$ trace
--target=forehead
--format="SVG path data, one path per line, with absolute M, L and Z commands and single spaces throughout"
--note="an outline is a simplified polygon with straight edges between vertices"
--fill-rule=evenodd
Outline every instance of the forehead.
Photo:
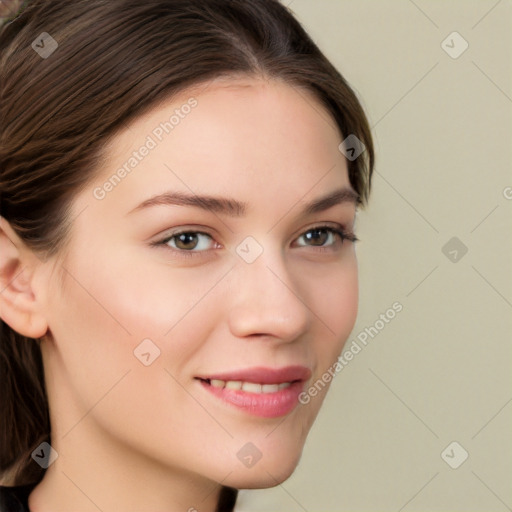
M 310 92 L 280 81 L 244 78 L 240 79 L 218 79 L 192 88 L 160 104 L 119 132 L 106 148 L 104 170 L 93 185 L 101 185 L 109 181 L 118 182 L 109 188 L 109 198 L 116 197 L 127 208 L 135 206 L 134 201 L 144 199 L 168 189 L 199 193 L 225 195 L 227 191 L 232 195 L 250 203 L 261 197 L 254 192 L 264 192 L 269 200 L 296 200 L 318 186 L 317 192 L 321 193 L 343 185 L 349 185 L 346 161 L 338 148 L 341 141 L 341 134 L 330 114 Z M 121 179 L 109 180 L 116 173 L 122 175 Z

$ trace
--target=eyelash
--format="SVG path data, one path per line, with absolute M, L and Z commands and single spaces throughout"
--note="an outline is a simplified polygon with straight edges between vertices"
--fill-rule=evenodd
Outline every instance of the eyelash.
M 199 250 L 201 251 L 194 250 L 176 249 L 168 245 L 169 241 L 183 234 L 196 234 L 208 236 L 213 239 L 211 235 L 205 232 L 190 229 L 175 232 L 167 236 L 163 239 L 151 243 L 151 246 L 156 247 L 162 247 L 182 256 L 187 258 L 201 256 L 216 249 Z M 335 227 L 327 225 L 320 225 L 309 228 L 297 237 L 300 238 L 311 231 L 320 230 L 324 230 L 338 236 L 342 243 L 346 240 L 354 243 L 360 240 L 351 232 L 346 231 L 343 227 L 339 225 Z M 319 252 L 333 251 L 335 244 L 333 244 L 326 246 L 311 246 L 305 245 L 299 247 L 310 247 Z

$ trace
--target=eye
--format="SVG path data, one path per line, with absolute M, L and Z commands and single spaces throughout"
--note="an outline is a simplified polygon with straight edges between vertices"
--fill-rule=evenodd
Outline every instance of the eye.
M 359 241 L 353 233 L 349 233 L 341 226 L 331 227 L 333 226 L 318 226 L 308 230 L 299 237 L 297 245 L 302 247 L 309 246 L 328 249 L 328 248 L 332 248 L 339 244 L 340 245 L 346 240 L 353 242 Z M 303 243 L 300 242 L 301 239 L 306 241 Z
M 163 240 L 155 244 L 158 245 L 166 245 L 175 250 L 185 252 L 202 252 L 211 249 L 210 245 L 214 242 L 211 236 L 206 233 L 195 231 L 182 231 L 170 235 Z

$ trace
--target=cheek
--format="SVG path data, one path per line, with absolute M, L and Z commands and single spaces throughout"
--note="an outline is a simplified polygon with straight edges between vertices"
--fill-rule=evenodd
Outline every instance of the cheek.
M 328 276 L 316 280 L 316 285 L 311 287 L 312 293 L 310 294 L 312 307 L 316 321 L 316 330 L 310 348 L 311 355 L 316 364 L 309 386 L 305 388 L 305 395 L 302 407 L 305 415 L 304 433 L 308 432 L 319 412 L 323 402 L 332 383 L 332 374 L 334 370 L 334 366 L 355 324 L 358 310 L 358 276 L 357 261 L 353 252 L 350 256 L 329 272 Z
M 129 260 L 118 259 L 111 261 L 108 254 L 98 258 L 99 264 L 75 264 L 71 273 L 66 276 L 66 288 L 61 294 L 61 301 L 65 309 L 70 311 L 61 312 L 60 319 L 74 312 L 78 314 L 78 322 L 87 330 L 103 333 L 110 338 L 119 339 L 129 338 L 132 343 L 150 336 L 161 338 L 166 334 L 200 302 L 201 297 L 211 284 L 209 278 L 202 273 L 202 281 L 199 275 L 155 265 L 140 265 L 136 258 Z M 197 275 L 195 280 L 190 278 Z
M 183 380 L 180 371 L 185 371 L 192 354 L 199 348 L 204 332 L 196 328 L 193 336 L 183 334 L 190 333 L 191 325 L 187 311 L 192 306 L 179 298 L 187 283 L 175 283 L 168 286 L 153 275 L 135 272 L 120 263 L 115 264 L 99 259 L 103 265 L 68 265 L 69 273 L 65 276 L 63 289 L 56 290 L 51 309 L 50 326 L 57 354 L 53 359 L 52 373 L 55 377 L 55 388 L 62 390 L 59 397 L 60 405 L 66 404 L 62 419 L 65 432 L 89 411 L 83 424 L 95 422 L 112 435 L 159 457 L 159 449 L 154 440 L 168 440 L 172 432 L 182 440 L 183 448 L 174 446 L 171 451 L 184 460 L 186 456 L 187 436 L 195 437 L 195 432 L 190 427 L 190 417 L 208 421 L 204 410 L 175 382 Z M 146 367 L 134 354 L 134 350 L 146 338 L 152 339 L 160 351 L 159 356 Z M 148 429 L 148 417 L 159 426 L 151 425 L 152 435 L 144 437 Z M 154 348 L 150 345 L 147 349 L 152 359 Z M 73 434 L 79 435 L 79 428 Z
M 151 365 L 174 370 L 184 367 L 193 354 L 200 349 L 210 325 L 206 300 L 201 300 L 218 278 L 210 272 L 188 272 L 160 266 L 144 266 L 135 259 L 128 260 L 106 253 L 93 259 L 76 258 L 66 264 L 69 271 L 64 274 L 63 288 L 55 287 L 49 314 L 50 328 L 61 355 L 64 370 L 70 380 L 78 385 L 85 383 L 84 392 L 92 399 L 103 394 L 106 384 L 113 382 L 130 368 L 145 368 L 133 352 L 143 340 L 150 339 L 157 346 L 148 345 L 150 351 L 159 355 Z
M 313 311 L 318 317 L 320 325 L 323 325 L 325 334 L 329 339 L 334 354 L 337 355 L 354 327 L 358 310 L 358 276 L 357 261 L 353 253 L 333 269 L 312 287 L 312 303 L 314 307 Z

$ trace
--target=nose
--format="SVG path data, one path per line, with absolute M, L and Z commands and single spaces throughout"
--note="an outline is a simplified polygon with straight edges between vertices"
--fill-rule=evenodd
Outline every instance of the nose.
M 232 288 L 228 321 L 231 333 L 237 337 L 257 336 L 270 338 L 284 342 L 290 342 L 298 338 L 310 328 L 313 313 L 305 297 L 302 296 L 297 276 L 292 276 L 283 261 L 283 257 L 277 254 L 271 255 L 267 249 L 257 260 L 250 264 L 240 260 L 233 270 L 230 283 Z

